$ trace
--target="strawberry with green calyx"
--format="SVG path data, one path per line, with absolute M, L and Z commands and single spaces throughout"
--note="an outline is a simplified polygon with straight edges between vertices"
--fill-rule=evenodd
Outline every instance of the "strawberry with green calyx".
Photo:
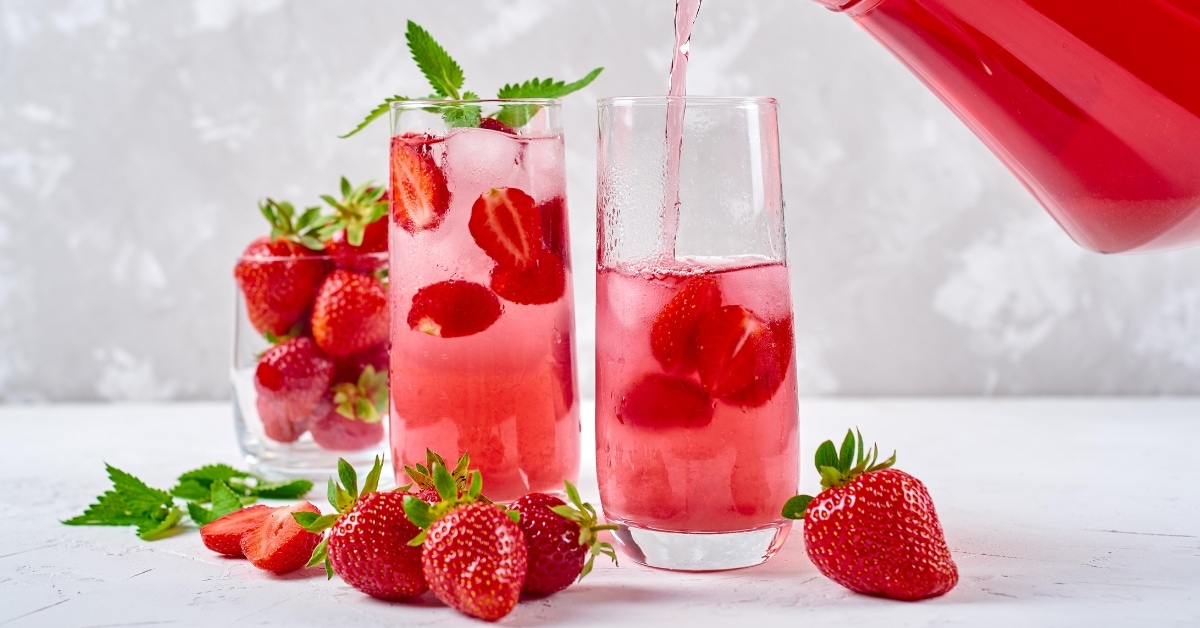
M 860 432 L 848 431 L 839 451 L 831 440 L 822 443 L 816 453 L 816 465 L 821 476 L 823 490 L 815 497 L 800 495 L 789 499 L 783 508 L 783 517 L 804 520 L 804 536 L 808 557 L 823 575 L 856 592 L 902 600 L 915 600 L 942 595 L 954 587 L 958 579 L 957 569 L 944 538 L 932 501 L 925 486 L 913 476 L 893 468 L 895 454 L 879 463 L 877 445 L 867 452 Z
M 510 507 L 520 514 L 518 523 L 525 537 L 528 554 L 528 568 L 522 592 L 532 595 L 549 595 L 559 591 L 582 579 L 592 570 L 596 555 L 608 556 L 616 565 L 618 557 L 610 543 L 599 541 L 598 532 L 605 530 L 617 530 L 617 525 L 599 525 L 597 513 L 591 505 L 582 501 L 576 488 L 567 480 L 565 487 L 570 506 L 556 496 L 543 493 L 532 493 L 515 500 Z
M 404 496 L 404 507 L 410 521 L 424 530 L 408 544 L 423 545 L 422 568 L 430 589 L 439 599 L 462 613 L 489 621 L 494 621 L 508 614 L 518 602 L 528 569 L 528 554 L 523 533 L 517 522 L 519 514 L 479 500 L 483 481 L 477 471 L 470 472 L 470 483 L 467 493 L 460 495 L 454 479 L 444 465 L 434 463 L 432 477 L 441 501 L 430 504 L 412 495 Z
M 315 533 L 329 532 L 324 539 L 312 552 L 308 567 L 324 564 L 329 579 L 335 572 L 349 585 L 373 597 L 386 600 L 411 599 L 427 590 L 421 563 L 421 549 L 408 543 L 422 531 L 411 523 L 404 512 L 403 494 L 395 491 L 378 492 L 377 488 L 383 465 L 382 459 L 377 456 L 359 491 L 357 473 L 343 458 L 338 461 L 340 484 L 330 477 L 329 484 L 329 500 L 337 512 L 326 515 L 299 513 L 294 518 L 305 530 Z
M 478 94 L 463 90 L 464 76 L 462 68 L 426 30 L 410 20 L 407 26 L 406 41 L 415 62 L 435 92 L 425 100 L 460 101 L 473 101 L 479 98 Z M 439 108 L 449 127 L 482 127 L 503 132 L 509 132 L 526 124 L 538 110 L 538 105 L 504 105 L 497 112 L 484 118 L 479 105 L 464 104 Z M 586 87 L 602 72 L 604 68 L 595 68 L 580 80 L 569 83 L 548 78 L 542 79 L 534 78 L 521 83 L 507 84 L 498 91 L 497 99 L 552 99 L 562 97 Z M 385 99 L 383 103 L 373 109 L 359 125 L 341 137 L 352 136 L 389 111 L 391 103 L 412 100 L 406 96 L 395 95 Z
M 433 469 L 437 466 L 449 468 L 443 457 L 427 448 L 425 464 L 418 463 L 412 466 L 405 466 L 404 470 L 413 483 L 401 488 L 428 503 L 434 503 L 441 500 L 433 478 Z M 464 453 L 458 460 L 455 466 L 450 472 L 459 496 L 464 495 L 469 492 L 472 479 L 469 454 Z M 487 503 L 491 503 L 485 496 L 479 495 L 478 500 Z
M 384 434 L 382 418 L 387 409 L 388 377 L 387 371 L 376 371 L 373 366 L 367 365 L 362 371 L 357 381 L 336 383 L 330 389 L 332 398 L 322 413 L 314 418 L 308 428 L 315 442 L 324 449 L 351 451 L 362 449 L 382 441 Z
M 322 195 L 322 200 L 335 212 L 321 231 L 328 252 L 338 267 L 356 271 L 370 273 L 387 263 L 383 256 L 374 254 L 386 253 L 388 249 L 388 224 L 383 218 L 387 215 L 389 203 L 386 189 L 371 182 L 354 187 L 342 176 L 340 183 L 341 200 L 328 195 Z
M 309 207 L 298 217 L 291 203 L 268 199 L 258 207 L 272 227 L 270 236 L 256 239 L 244 250 L 234 269 L 235 279 L 245 298 L 248 318 L 258 332 L 274 337 L 285 337 L 293 334 L 311 306 L 316 291 L 327 271 L 326 261 L 313 253 L 325 248 L 320 233 L 330 218 L 321 215 L 319 207 Z

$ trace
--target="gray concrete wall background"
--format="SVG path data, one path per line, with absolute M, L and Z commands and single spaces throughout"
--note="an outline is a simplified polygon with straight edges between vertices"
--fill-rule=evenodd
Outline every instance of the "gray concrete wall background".
M 386 177 L 386 124 L 347 141 L 336 138 L 386 95 L 427 91 L 403 44 L 404 21 L 411 18 L 428 28 L 463 65 L 470 88 L 487 96 L 504 83 L 542 75 L 573 80 L 598 64 L 608 68 L 596 84 L 566 100 L 570 212 L 576 275 L 580 378 L 590 391 L 592 372 L 595 99 L 604 96 L 665 94 L 673 4 L 670 0 L 544 0 L 435 2 L 276 0 L 0 0 L 0 401 L 226 399 L 233 301 L 232 260 L 264 228 L 254 202 L 267 195 L 312 203 L 344 174 L 355 180 Z M 787 199 L 801 386 L 805 394 L 1196 394 L 1200 387 L 1200 249 L 1145 256 L 1102 257 L 1076 248 L 987 150 L 928 92 L 851 21 L 804 0 L 707 0 L 695 30 L 689 86 L 692 93 L 775 95 L 780 101 L 784 192 Z

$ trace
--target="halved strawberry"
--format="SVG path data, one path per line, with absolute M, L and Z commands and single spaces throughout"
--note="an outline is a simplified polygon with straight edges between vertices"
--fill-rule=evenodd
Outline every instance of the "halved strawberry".
M 256 526 L 276 509 L 262 504 L 258 504 L 235 511 L 217 519 L 201 527 L 200 532 L 202 541 L 206 547 L 215 552 L 232 557 L 244 557 L 240 544 L 241 537 L 249 530 Z
M 559 196 L 538 204 L 538 210 L 541 216 L 541 222 L 544 247 L 556 254 L 565 263 L 569 263 L 568 230 L 567 212 L 564 198 Z
M 645 427 L 671 427 L 694 428 L 703 427 L 712 421 L 714 410 L 712 401 L 707 392 L 692 380 L 655 373 L 646 376 L 625 393 L 617 412 L 618 422 Z
M 724 402 L 743 407 L 758 407 L 767 403 L 775 394 L 782 384 L 791 365 L 794 344 L 793 333 L 793 320 L 790 316 L 785 319 L 767 323 L 771 334 L 769 343 L 756 357 L 754 370 L 755 376 L 751 383 L 737 392 L 721 397 Z
M 499 264 L 523 269 L 533 263 L 536 255 L 543 250 L 542 235 L 542 218 L 532 197 L 518 188 L 493 188 L 479 197 L 473 205 L 468 227 L 478 246 Z
M 497 321 L 502 311 L 501 303 L 494 293 L 486 287 L 477 283 L 459 280 L 449 280 L 429 285 L 414 293 L 407 321 L 411 329 L 442 338 L 451 338 L 471 335 L 484 331 Z
M 423 230 L 433 229 L 440 225 L 450 205 L 450 194 L 444 173 L 437 165 L 430 154 L 428 144 L 413 144 L 411 137 L 397 136 L 391 141 L 391 178 L 390 201 L 393 221 L 409 232 L 415 234 Z
M 256 525 L 244 533 L 240 541 L 240 550 L 258 568 L 278 574 L 286 573 L 303 567 L 308 561 L 317 545 L 321 542 L 322 535 L 307 531 L 293 518 L 293 514 L 300 512 L 320 513 L 316 506 L 308 502 L 292 506 L 279 508 L 272 511 Z
M 740 392 L 750 386 L 773 393 L 786 370 L 781 371 L 780 352 L 784 350 L 777 338 L 776 331 L 749 309 L 736 305 L 721 307 L 702 317 L 697 325 L 695 336 L 699 373 L 702 385 L 715 398 L 725 398 Z M 749 395 L 748 400 L 757 400 L 762 396 L 761 392 Z M 787 352 L 790 361 L 790 326 L 788 328 Z
M 711 277 L 702 276 L 693 278 L 684 285 L 656 316 L 651 327 L 651 343 L 652 353 L 666 371 L 688 373 L 697 367 L 696 347 L 694 338 L 697 322 L 708 313 L 720 307 L 722 296 L 717 282 Z
M 490 283 L 492 290 L 499 296 L 513 303 L 532 305 L 548 304 L 557 301 L 565 292 L 565 269 L 562 260 L 551 251 L 542 250 L 537 252 L 528 266 L 521 267 L 499 264 L 492 270 Z

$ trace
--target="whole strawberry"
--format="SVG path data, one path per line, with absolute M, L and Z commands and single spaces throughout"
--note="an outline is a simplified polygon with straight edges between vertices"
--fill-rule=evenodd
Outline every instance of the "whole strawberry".
M 388 310 L 387 293 L 381 282 L 373 276 L 337 269 L 330 273 L 321 284 L 314 299 L 311 321 L 312 334 L 318 345 L 331 356 L 343 357 L 368 349 L 387 340 L 388 336 Z
M 334 211 L 333 219 L 321 230 L 325 240 L 326 249 L 337 267 L 364 273 L 373 273 L 387 264 L 388 239 L 388 222 L 385 218 L 388 212 L 388 196 L 386 190 L 369 182 L 355 187 L 343 176 L 340 182 L 341 200 L 325 194 L 321 197 Z
M 494 621 L 508 614 L 517 605 L 526 576 L 528 560 L 524 536 L 515 519 L 518 515 L 493 504 L 477 501 L 483 485 L 478 472 L 471 472 L 471 486 L 465 495 L 459 495 L 453 478 L 443 465 L 434 464 L 433 477 L 441 501 L 431 504 L 412 496 L 405 497 L 405 508 L 410 520 L 424 528 L 425 532 L 411 543 L 423 543 L 422 567 L 431 591 L 443 602 L 465 614 L 489 621 Z
M 520 514 L 518 523 L 524 535 L 528 554 L 528 568 L 522 592 L 533 595 L 550 595 L 563 589 L 590 573 L 596 556 L 602 554 L 617 562 L 615 551 L 610 544 L 598 540 L 597 533 L 602 530 L 616 530 L 616 525 L 597 525 L 597 516 L 593 507 L 581 500 L 577 490 L 570 482 L 566 482 L 566 492 L 572 504 L 569 506 L 558 497 L 543 493 L 532 493 L 515 500 L 510 507 Z
M 312 304 L 313 298 L 328 269 L 325 260 L 315 254 L 324 247 L 317 235 L 327 219 L 321 216 L 318 207 L 309 208 L 297 218 L 292 204 L 268 199 L 258 207 L 273 227 L 271 235 L 254 240 L 243 252 L 234 269 L 234 276 L 245 300 L 248 317 L 255 329 L 265 335 L 281 337 L 289 334 L 304 318 Z
M 292 442 L 301 436 L 308 427 L 309 420 L 317 410 L 334 376 L 335 366 L 332 360 L 322 352 L 311 338 L 297 337 L 274 346 L 263 353 L 255 369 L 254 383 L 257 394 L 256 406 L 267 437 L 280 442 Z
M 422 531 L 409 520 L 404 511 L 404 493 L 394 491 L 380 492 L 376 491 L 382 468 L 382 460 L 377 457 L 359 492 L 355 470 L 344 460 L 339 459 L 338 468 L 343 486 L 330 479 L 329 496 L 337 513 L 322 516 L 310 515 L 297 515 L 296 519 L 307 531 L 319 533 L 329 529 L 329 535 L 313 550 L 309 566 L 324 563 L 329 577 L 335 572 L 349 585 L 373 597 L 386 600 L 402 600 L 420 595 L 428 589 L 421 565 L 421 548 L 408 545 Z
M 896 455 L 877 465 L 878 447 L 867 453 L 860 433 L 848 432 L 839 452 L 831 441 L 823 442 L 816 452 L 816 464 L 822 478 L 823 491 L 814 498 L 806 495 L 795 496 L 784 505 L 783 516 L 794 519 L 804 519 L 804 538 L 809 558 L 822 574 L 855 592 L 902 600 L 915 600 L 942 595 L 957 585 L 958 575 L 927 488 L 913 476 L 892 467 Z

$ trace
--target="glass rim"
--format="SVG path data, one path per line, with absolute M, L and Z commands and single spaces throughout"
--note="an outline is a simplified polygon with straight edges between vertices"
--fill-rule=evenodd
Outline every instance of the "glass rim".
M 299 262 L 304 263 L 318 262 L 344 259 L 350 261 L 359 259 L 366 260 L 387 260 L 388 251 L 363 252 L 341 255 L 336 255 L 325 250 L 309 250 L 312 252 L 301 255 L 252 255 L 238 254 L 237 262 L 270 263 Z
M 493 98 L 487 99 L 455 100 L 451 99 L 415 99 L 392 101 L 389 105 L 391 109 L 420 108 L 447 106 L 472 105 L 494 105 L 498 106 L 513 105 L 557 106 L 562 102 L 559 98 L 521 98 L 505 99 Z
M 598 107 L 632 106 L 662 106 L 674 101 L 683 101 L 687 106 L 714 107 L 725 107 L 742 105 L 755 106 L 777 106 L 777 99 L 773 97 L 761 96 L 722 96 L 700 95 L 687 95 L 683 96 L 621 96 L 601 98 L 597 100 Z

